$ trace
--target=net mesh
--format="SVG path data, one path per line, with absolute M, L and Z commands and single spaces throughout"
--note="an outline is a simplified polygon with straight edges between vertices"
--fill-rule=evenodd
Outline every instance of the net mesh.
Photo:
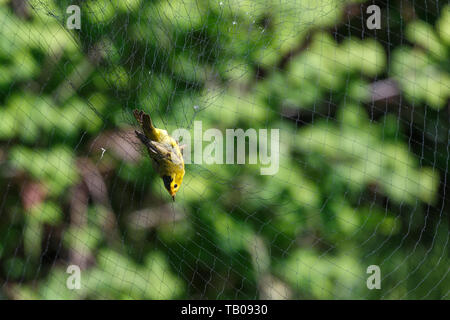
M 448 216 L 449 112 L 450 80 L 448 61 L 450 41 L 450 5 L 445 1 L 335 1 L 325 0 L 253 1 L 237 0 L 82 1 L 0 0 L 0 297 L 15 299 L 178 299 L 448 299 Z M 201 123 L 203 131 L 214 127 L 225 135 L 227 129 L 279 130 L 279 166 L 274 175 L 260 175 L 261 164 L 236 164 L 186 163 L 186 176 L 173 203 L 133 131 L 139 129 L 132 112 L 136 107 L 150 114 L 156 126 L 170 132 L 183 127 L 191 133 L 194 145 L 205 138 L 195 136 L 195 124 Z M 380 28 L 369 28 L 369 6 L 379 9 Z M 68 27 L 77 11 L 79 7 L 80 29 Z M 380 268 L 371 274 L 369 265 Z M 379 287 L 372 288 L 379 274 Z

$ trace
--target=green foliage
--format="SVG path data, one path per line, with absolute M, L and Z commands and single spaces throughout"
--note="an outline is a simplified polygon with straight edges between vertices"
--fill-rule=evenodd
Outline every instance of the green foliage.
M 432 203 L 437 192 L 439 181 L 439 175 L 429 168 L 417 168 L 418 164 L 415 158 L 403 144 L 383 139 L 383 123 L 376 125 L 371 125 L 364 109 L 351 105 L 347 105 L 340 108 L 340 114 L 337 119 L 342 125 L 339 127 L 325 123 L 323 124 L 318 123 L 313 127 L 303 130 L 298 141 L 298 146 L 312 158 L 316 159 L 316 152 L 321 157 L 327 159 L 333 171 L 333 179 L 348 184 L 350 189 L 356 192 L 370 185 L 379 185 L 380 189 L 393 200 L 402 203 L 414 204 L 417 198 L 427 203 Z
M 30 174 L 32 178 L 43 183 L 50 194 L 58 195 L 65 191 L 67 187 L 76 183 L 78 179 L 78 175 L 76 170 L 72 152 L 65 147 L 61 146 L 56 146 L 49 150 L 40 150 L 32 149 L 22 146 L 18 146 L 10 150 L 10 161 L 11 165 Z
M 446 104 L 450 96 L 450 71 L 448 67 L 448 61 L 450 58 L 450 46 L 448 40 L 448 35 L 450 31 L 449 14 L 450 6 L 447 6 L 442 9 L 442 14 L 437 22 L 438 32 L 430 25 L 423 21 L 419 20 L 411 22 L 405 30 L 407 39 L 415 45 L 415 48 L 405 47 L 400 47 L 393 53 L 392 70 L 393 75 L 399 81 L 406 95 L 410 101 L 414 103 L 423 101 L 432 108 L 439 109 L 443 108 Z

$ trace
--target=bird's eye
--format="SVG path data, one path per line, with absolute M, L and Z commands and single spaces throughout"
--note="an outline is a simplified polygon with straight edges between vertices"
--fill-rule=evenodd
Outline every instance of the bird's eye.
M 175 183 L 174 188 L 177 188 L 179 186 L 176 184 Z

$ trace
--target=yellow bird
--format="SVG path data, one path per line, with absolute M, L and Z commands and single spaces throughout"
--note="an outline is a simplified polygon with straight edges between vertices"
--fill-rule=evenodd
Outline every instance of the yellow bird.
M 147 148 L 150 157 L 153 161 L 154 167 L 163 180 L 165 187 L 175 201 L 175 196 L 181 185 L 185 173 L 183 156 L 182 155 L 182 149 L 179 145 L 176 140 L 169 135 L 166 130 L 155 128 L 149 115 L 141 111 L 135 109 L 133 113 L 136 119 L 141 126 L 143 131 L 143 133 L 135 131 L 136 135 L 139 139 Z

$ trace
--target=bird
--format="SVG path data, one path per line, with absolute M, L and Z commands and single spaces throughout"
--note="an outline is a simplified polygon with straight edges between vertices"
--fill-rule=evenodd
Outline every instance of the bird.
M 150 157 L 153 161 L 153 166 L 163 180 L 164 186 L 175 202 L 175 196 L 181 186 L 185 172 L 184 162 L 182 153 L 183 145 L 181 148 L 178 142 L 168 134 L 166 130 L 154 127 L 151 117 L 145 112 L 135 109 L 133 112 L 134 116 L 141 127 L 143 132 L 135 131 L 137 137 L 147 149 Z

